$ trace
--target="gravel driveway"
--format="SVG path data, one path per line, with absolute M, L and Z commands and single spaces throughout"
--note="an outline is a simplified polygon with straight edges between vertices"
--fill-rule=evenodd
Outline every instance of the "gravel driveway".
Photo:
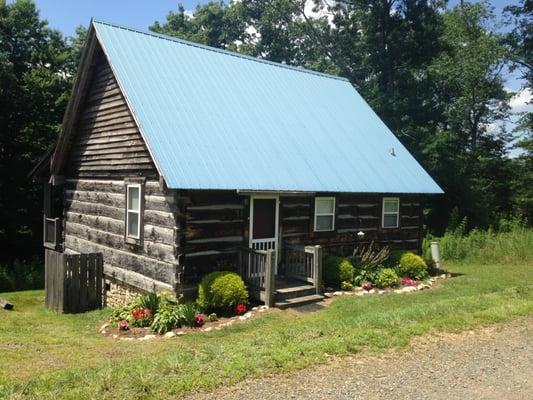
M 297 372 L 288 376 L 276 376 L 245 381 L 235 386 L 221 388 L 213 392 L 192 394 L 188 399 L 400 399 L 533 399 L 533 316 L 482 329 L 458 334 L 443 334 L 436 336 L 425 336 L 414 340 L 408 348 L 379 355 L 360 355 L 334 360 L 330 364 Z

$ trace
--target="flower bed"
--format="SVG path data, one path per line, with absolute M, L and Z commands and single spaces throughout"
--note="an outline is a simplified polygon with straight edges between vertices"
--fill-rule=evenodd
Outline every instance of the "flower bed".
M 219 330 L 236 323 L 241 323 L 247 321 L 268 310 L 268 306 L 256 306 L 239 315 L 219 317 L 214 313 L 208 315 L 200 314 L 196 314 L 195 318 L 195 322 L 193 326 L 184 326 L 167 331 L 166 333 L 158 334 L 152 330 L 149 326 L 143 327 L 131 325 L 125 320 L 121 320 L 114 324 L 113 321 L 107 321 L 100 326 L 99 333 L 112 339 L 123 340 L 143 340 L 166 339 L 184 335 L 196 332 L 208 332 L 214 330 Z M 240 307 L 241 311 L 244 308 Z M 123 328 L 127 325 L 126 329 Z
M 361 286 L 354 287 L 354 290 L 345 290 L 335 291 L 328 287 L 324 295 L 329 298 L 339 296 L 357 296 L 374 295 L 390 293 L 406 293 L 429 289 L 433 287 L 438 280 L 446 279 L 450 278 L 451 274 L 441 274 L 441 275 L 430 278 L 424 281 L 419 281 L 409 278 L 402 278 L 399 280 L 400 288 L 383 288 L 385 289 L 374 288 L 372 284 L 366 282 Z

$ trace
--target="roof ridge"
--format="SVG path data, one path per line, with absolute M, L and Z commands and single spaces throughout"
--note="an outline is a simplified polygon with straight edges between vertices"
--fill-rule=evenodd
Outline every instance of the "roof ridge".
M 217 52 L 226 55 L 245 59 L 246 60 L 253 61 L 291 70 L 310 74 L 332 79 L 349 82 L 349 79 L 343 77 L 325 73 L 308 69 L 302 67 L 289 65 L 246 55 L 236 52 L 222 49 L 174 37 L 150 31 L 126 26 L 112 22 L 106 21 L 99 19 L 93 18 L 90 24 L 99 24 L 111 26 L 117 28 L 126 30 L 171 41 L 199 48 L 204 50 Z

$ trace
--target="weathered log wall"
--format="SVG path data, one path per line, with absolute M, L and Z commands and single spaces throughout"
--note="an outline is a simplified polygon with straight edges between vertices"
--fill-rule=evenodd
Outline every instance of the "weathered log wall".
M 184 271 L 185 279 L 193 282 L 199 279 L 206 273 L 216 270 L 236 269 L 237 247 L 244 244 L 246 239 L 248 222 L 247 207 L 245 203 L 245 196 L 240 196 L 234 191 L 191 191 L 182 191 L 185 218 L 182 233 L 182 250 L 185 264 Z
M 94 74 L 80 114 L 76 126 L 76 134 L 72 141 L 67 168 L 67 175 L 81 177 L 109 177 L 118 178 L 135 175 L 157 177 L 157 172 L 153 162 L 123 95 L 113 74 L 104 56 L 100 54 L 94 70 Z
M 378 244 L 409 250 L 420 251 L 422 235 L 421 197 L 416 195 L 407 195 L 391 196 L 400 198 L 400 221 L 398 229 L 382 228 L 382 195 L 348 194 L 330 194 L 336 198 L 335 223 L 335 230 L 330 232 L 314 232 L 314 197 L 280 197 L 280 230 L 282 242 L 297 244 L 319 244 L 324 246 L 326 250 L 336 253 L 346 253 L 353 250 L 357 232 L 361 231 L 365 233 L 362 243 L 368 243 L 372 241 Z
M 79 252 L 102 252 L 104 256 L 104 272 L 108 275 L 145 290 L 151 290 L 153 285 L 162 289 L 170 289 L 179 282 L 179 252 L 176 227 L 180 226 L 175 191 L 162 191 L 158 181 L 146 181 L 145 186 L 145 203 L 143 225 L 143 237 L 138 246 L 125 242 L 125 181 L 111 181 L 80 179 L 68 179 L 65 186 L 64 231 L 64 242 L 67 249 Z
M 314 232 L 314 196 L 280 196 L 279 243 L 304 244 L 319 244 L 324 246 L 325 252 L 350 254 L 353 250 L 357 231 L 365 232 L 364 244 L 373 241 L 377 244 L 416 251 L 420 250 L 422 229 L 421 208 L 421 200 L 419 196 L 400 195 L 400 228 L 392 229 L 381 228 L 382 202 L 382 195 L 349 194 L 330 194 L 336 198 L 335 230 L 331 232 Z M 204 274 L 216 270 L 237 268 L 236 247 L 240 245 L 248 246 L 249 235 L 249 196 L 239 195 L 234 191 L 191 191 L 182 191 L 184 222 L 182 229 L 182 247 L 184 267 L 184 275 L 187 281 L 195 281 L 201 278 Z

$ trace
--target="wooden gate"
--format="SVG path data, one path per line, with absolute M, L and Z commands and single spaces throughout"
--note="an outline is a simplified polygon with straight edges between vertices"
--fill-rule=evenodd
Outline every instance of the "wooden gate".
M 46 249 L 45 254 L 45 285 L 46 299 L 45 301 L 47 308 L 66 313 L 78 313 L 100 308 L 102 307 L 103 291 L 103 257 L 101 253 L 79 254 L 66 254 Z

